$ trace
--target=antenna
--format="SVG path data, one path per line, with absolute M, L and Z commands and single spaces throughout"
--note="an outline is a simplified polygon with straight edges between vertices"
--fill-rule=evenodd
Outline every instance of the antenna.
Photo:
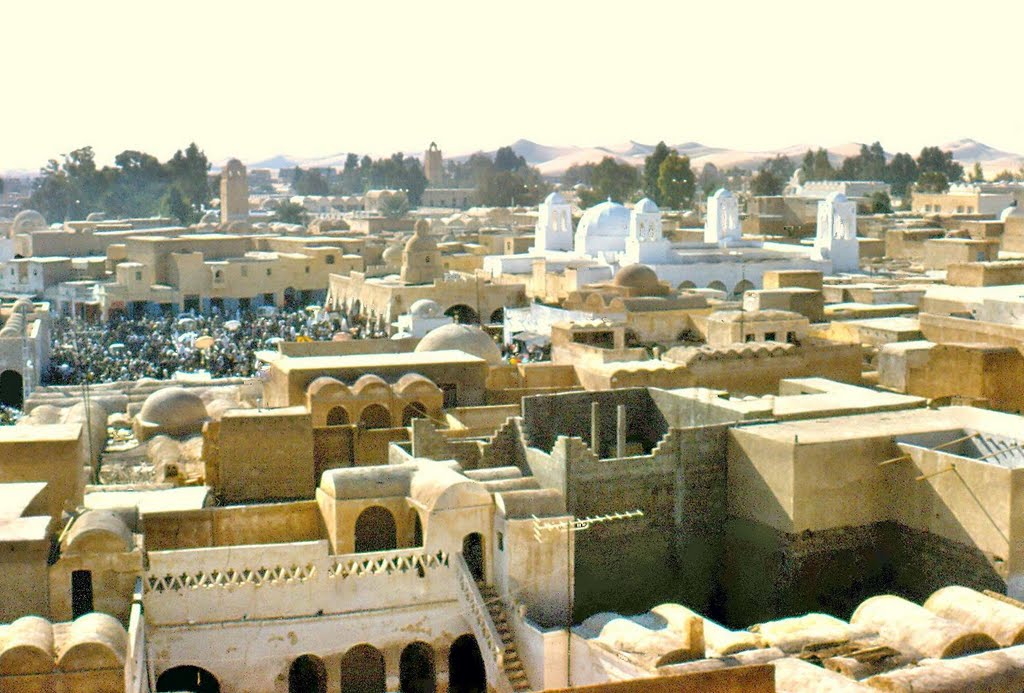
M 566 536 L 566 597 L 567 601 L 566 622 L 566 666 L 567 686 L 572 687 L 571 654 L 571 629 L 573 620 L 574 598 L 573 582 L 574 578 L 574 565 L 572 554 L 572 542 L 568 540 L 575 533 L 589 529 L 594 524 L 644 517 L 644 513 L 639 508 L 629 511 L 612 513 L 587 517 L 580 519 L 568 519 L 564 522 L 555 520 L 551 521 L 542 521 L 536 515 L 532 515 L 534 536 L 542 544 L 546 533 Z

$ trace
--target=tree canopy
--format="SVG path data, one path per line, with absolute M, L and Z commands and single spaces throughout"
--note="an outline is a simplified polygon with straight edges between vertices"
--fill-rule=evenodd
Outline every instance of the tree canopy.
M 594 166 L 591 176 L 591 189 L 580 192 L 580 201 L 583 206 L 589 207 L 607 199 L 623 203 L 633 198 L 641 184 L 641 178 L 639 169 L 627 163 L 620 163 L 615 158 L 608 156 Z
M 178 151 L 166 162 L 162 163 L 149 153 L 126 149 L 115 157 L 114 166 L 97 168 L 93 148 L 86 146 L 50 160 L 35 183 L 28 205 L 50 219 L 81 219 L 92 212 L 101 212 L 113 217 L 138 217 L 169 214 L 184 224 L 197 223 L 212 197 L 207 178 L 210 165 L 205 155 L 194 142 L 186 148 Z
M 689 157 L 680 155 L 673 149 L 661 162 L 657 182 L 658 197 L 654 201 L 660 206 L 676 209 L 688 208 L 692 203 L 696 187 L 696 180 L 690 166 Z

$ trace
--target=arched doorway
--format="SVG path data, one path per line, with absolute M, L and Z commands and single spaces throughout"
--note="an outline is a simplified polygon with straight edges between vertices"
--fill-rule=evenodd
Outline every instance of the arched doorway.
M 355 549 L 357 553 L 393 550 L 397 547 L 397 539 L 396 524 L 392 513 L 386 508 L 379 506 L 371 506 L 362 511 L 356 520 L 355 529 Z
M 326 424 L 329 426 L 337 426 L 349 424 L 349 416 L 347 411 L 344 407 L 336 406 L 329 410 L 326 420 Z
M 219 693 L 220 689 L 219 683 L 215 676 L 203 668 L 190 665 L 184 665 L 171 668 L 161 673 L 157 680 L 156 691 L 163 692 Z
M 323 662 L 318 656 L 306 654 L 294 659 L 289 671 L 289 693 L 326 693 L 327 685 L 327 673 Z
M 384 693 L 386 689 L 386 679 L 385 664 L 383 654 L 372 645 L 360 644 L 349 649 L 342 659 L 340 664 L 341 684 L 340 689 L 342 693 Z
M 461 636 L 453 642 L 448 656 L 449 693 L 486 693 L 486 674 L 482 657 L 475 637 L 471 634 L 466 634 Z
M 478 322 L 478 315 L 476 311 L 464 304 L 457 304 L 447 309 L 444 314 L 454 319 L 456 323 L 465 324 L 474 324 Z
M 418 418 L 429 418 L 427 414 L 426 409 L 420 402 L 412 402 L 403 409 L 402 416 L 402 426 L 406 427 L 410 426 L 413 419 Z
M 404 693 L 434 693 L 436 689 L 436 678 L 435 657 L 433 649 L 426 643 L 418 641 L 410 644 L 402 651 L 400 659 L 400 690 Z
M 481 582 L 485 579 L 484 562 L 483 541 L 480 533 L 475 532 L 465 536 L 462 543 L 462 548 L 463 556 L 471 573 L 476 581 Z
M 363 409 L 360 416 L 360 424 L 363 428 L 374 429 L 391 428 L 391 416 L 389 410 L 381 404 L 372 404 Z
M 503 308 L 499 308 L 492 312 L 490 316 L 489 322 L 493 324 L 502 323 L 504 322 L 504 312 Z
M 24 383 L 21 374 L 13 370 L 5 370 L 0 375 L 0 404 L 18 409 L 22 408 L 24 401 Z

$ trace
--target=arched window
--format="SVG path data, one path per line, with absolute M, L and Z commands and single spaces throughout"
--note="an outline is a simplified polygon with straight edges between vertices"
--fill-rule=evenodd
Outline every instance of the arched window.
M 362 411 L 360 417 L 360 425 L 365 428 L 372 429 L 391 428 L 391 415 L 388 409 L 380 404 L 371 404 Z
M 219 683 L 215 676 L 203 668 L 190 665 L 184 665 L 168 669 L 161 673 L 157 680 L 156 691 L 160 692 L 219 693 L 220 689 Z
M 383 654 L 372 645 L 360 644 L 349 649 L 340 662 L 341 685 L 341 693 L 385 693 L 386 687 L 386 674 Z
M 464 634 L 454 641 L 449 652 L 448 662 L 449 670 L 449 693 L 486 693 L 487 688 L 484 664 L 478 645 L 474 636 L 470 634 Z
M 349 424 L 349 416 L 347 410 L 343 407 L 339 406 L 335 406 L 327 413 L 326 424 L 329 426 L 337 426 Z
M 395 519 L 389 510 L 380 506 L 372 506 L 362 511 L 356 520 L 355 529 L 355 549 L 357 553 L 393 550 L 397 547 L 397 535 Z
M 417 641 L 410 644 L 402 651 L 400 659 L 400 690 L 404 693 L 434 693 L 436 689 L 436 678 L 435 657 L 433 649 L 426 643 Z
M 327 687 L 327 673 L 323 662 L 318 656 L 306 654 L 299 657 L 294 660 L 289 670 L 289 693 L 326 693 Z

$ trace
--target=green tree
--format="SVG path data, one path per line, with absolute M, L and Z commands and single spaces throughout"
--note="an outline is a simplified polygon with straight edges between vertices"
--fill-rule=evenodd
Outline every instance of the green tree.
M 890 196 L 883 191 L 878 191 L 871 194 L 868 199 L 868 205 L 871 213 L 876 214 L 888 214 L 893 212 Z
M 952 152 L 943 151 L 938 147 L 924 147 L 917 159 L 919 175 L 928 172 L 942 173 L 949 183 L 963 180 L 963 167 L 953 159 Z
M 496 152 L 494 162 L 494 166 L 496 170 L 509 172 L 519 170 L 526 167 L 527 163 L 522 156 L 518 156 L 510 146 L 500 147 Z
M 802 178 L 801 182 L 811 181 L 834 180 L 836 177 L 836 172 L 831 163 L 828 156 L 828 152 L 822 148 L 815 151 L 809 149 L 804 155 L 801 166 Z
M 918 178 L 918 168 L 917 163 L 909 153 L 897 153 L 887 167 L 883 180 L 891 185 L 892 194 L 901 197 L 907 195 L 908 187 Z
M 984 173 L 982 168 L 980 162 L 975 162 L 970 177 L 970 182 L 984 182 L 985 180 Z
M 785 183 L 783 179 L 778 176 L 767 166 L 763 166 L 752 179 L 750 186 L 751 194 L 758 196 L 776 196 L 782 194 Z
M 161 206 L 161 212 L 170 216 L 176 219 L 182 224 L 186 225 L 192 223 L 191 219 L 193 215 L 191 207 L 186 202 L 178 187 L 170 187 L 164 197 Z
M 838 178 L 842 180 L 883 180 L 886 172 L 886 155 L 880 143 L 876 141 L 870 147 L 862 144 L 859 153 L 852 157 L 847 157 L 842 163 L 838 172 Z
M 296 167 L 293 172 L 292 185 L 294 192 L 298 195 L 327 195 L 329 190 L 327 180 L 321 171 L 313 169 L 314 170 L 305 171 L 299 167 Z
M 655 147 L 652 153 L 645 158 L 644 166 L 642 176 L 643 194 L 647 197 L 653 200 L 656 204 L 661 205 L 659 179 L 662 164 L 670 154 L 674 150 L 670 150 L 664 141 L 660 141 Z
M 937 171 L 925 171 L 919 175 L 916 185 L 916 189 L 922 192 L 933 193 L 942 193 L 947 191 L 949 187 L 949 181 L 944 173 Z
M 994 179 L 995 182 L 1012 182 L 1017 180 L 1017 176 L 1012 172 L 1008 170 L 1003 170 L 996 175 Z
M 592 182 L 592 176 L 595 165 L 592 163 L 585 163 L 583 164 L 575 164 L 569 167 L 563 174 L 561 181 L 564 186 L 571 187 L 579 184 L 590 185 Z
M 689 157 L 677 154 L 673 149 L 661 163 L 658 176 L 657 184 L 659 199 L 654 201 L 659 205 L 674 209 L 681 209 L 691 205 L 696 187 L 695 177 L 691 169 Z
M 282 223 L 295 224 L 305 224 L 308 216 L 306 209 L 300 204 L 289 201 L 284 201 L 279 204 L 275 210 L 274 217 L 275 221 Z
M 621 163 L 612 157 L 606 157 L 594 167 L 592 175 L 592 185 L 590 191 L 583 191 L 580 196 L 581 202 L 586 206 L 591 206 L 606 199 L 622 202 L 630 200 L 637 191 L 641 181 L 638 169 L 626 163 Z

